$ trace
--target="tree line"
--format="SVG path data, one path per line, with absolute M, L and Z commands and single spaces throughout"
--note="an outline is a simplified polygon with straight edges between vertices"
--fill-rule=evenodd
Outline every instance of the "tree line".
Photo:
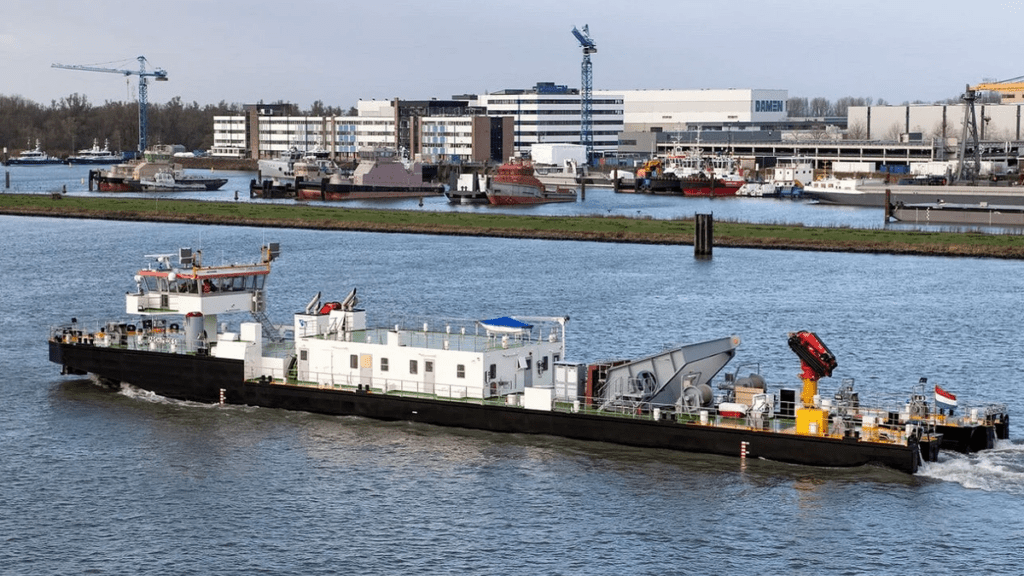
M 102 147 L 106 141 L 112 151 L 135 151 L 138 145 L 139 115 L 137 102 L 105 102 L 101 105 L 93 105 L 84 94 L 73 93 L 45 106 L 19 96 L 0 95 L 0 146 L 6 147 L 10 156 L 21 150 L 34 148 L 37 140 L 48 154 L 62 157 L 75 154 L 78 150 L 91 147 L 95 140 Z M 215 104 L 185 103 L 177 96 L 164 103 L 149 103 L 147 141 L 150 146 L 157 144 L 180 144 L 187 150 L 207 150 L 213 146 L 213 117 L 225 115 L 241 115 L 245 112 L 243 104 L 222 102 Z M 328 106 L 318 100 L 306 111 L 293 104 L 290 114 L 317 116 L 340 115 L 353 115 L 355 110 Z
M 884 99 L 880 98 L 876 100 L 871 97 L 842 97 L 834 102 L 824 97 L 792 97 L 787 100 L 787 111 L 789 117 L 808 117 L 812 118 L 831 117 L 846 117 L 850 107 L 857 106 L 886 106 L 891 105 Z M 905 101 L 900 105 L 924 105 L 928 104 L 947 105 L 954 105 L 962 103 L 961 96 L 957 96 L 934 102 L 926 102 L 921 100 Z M 994 92 L 983 92 L 978 95 L 978 103 L 1000 103 L 999 94 Z

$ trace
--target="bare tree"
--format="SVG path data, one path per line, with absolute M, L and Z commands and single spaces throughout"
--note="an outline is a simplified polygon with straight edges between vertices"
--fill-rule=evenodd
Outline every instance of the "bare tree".
M 807 97 L 792 97 L 787 100 L 787 111 L 789 117 L 807 117 L 809 108 Z
M 862 122 L 858 121 L 848 126 L 846 133 L 846 138 L 850 140 L 865 140 L 867 137 L 867 130 L 865 124 Z
M 884 133 L 883 140 L 890 141 L 899 141 L 900 137 L 904 133 L 902 125 L 898 122 L 895 122 L 889 126 L 889 127 Z
M 832 106 L 829 100 L 823 97 L 815 97 L 810 102 L 810 115 L 816 117 L 823 117 L 831 115 L 832 110 Z

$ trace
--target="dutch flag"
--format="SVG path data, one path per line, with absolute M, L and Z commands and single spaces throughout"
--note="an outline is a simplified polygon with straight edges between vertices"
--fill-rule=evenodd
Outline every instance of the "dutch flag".
M 956 408 L 957 404 L 956 396 L 944 390 L 936 384 L 935 389 L 935 401 L 938 407 L 952 409 Z

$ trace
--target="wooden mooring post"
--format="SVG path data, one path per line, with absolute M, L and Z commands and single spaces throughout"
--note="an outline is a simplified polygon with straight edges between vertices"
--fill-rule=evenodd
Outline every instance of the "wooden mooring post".
M 694 257 L 708 257 L 712 256 L 713 239 L 713 214 L 695 214 L 695 226 Z

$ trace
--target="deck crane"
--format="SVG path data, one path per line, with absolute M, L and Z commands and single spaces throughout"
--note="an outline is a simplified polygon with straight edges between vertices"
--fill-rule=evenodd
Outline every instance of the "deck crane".
M 827 429 L 829 411 L 818 406 L 814 399 L 818 396 L 817 382 L 824 377 L 830 377 L 837 366 L 837 362 L 834 355 L 815 333 L 806 330 L 789 334 L 788 344 L 801 361 L 803 387 L 801 393 L 801 406 L 796 410 L 797 430 L 801 433 L 814 435 Z
M 588 161 L 593 157 L 593 133 L 592 88 L 592 66 L 590 55 L 597 52 L 596 43 L 590 38 L 588 25 L 584 25 L 582 31 L 573 26 L 572 32 L 579 42 L 583 51 L 583 56 L 581 68 L 581 143 L 585 148 Z
M 93 66 L 77 65 L 51 64 L 51 68 L 57 68 L 98 72 L 117 73 L 126 76 L 135 75 L 139 77 L 138 95 L 139 111 L 139 139 L 138 152 L 141 158 L 146 149 L 147 139 L 148 78 L 152 77 L 157 81 L 168 81 L 167 72 L 159 67 L 147 72 L 146 66 L 147 60 L 143 55 L 136 58 L 139 63 L 139 70 L 133 70 L 97 67 Z
M 961 98 L 965 104 L 965 108 L 962 132 L 959 144 L 957 169 L 954 175 L 954 181 L 963 181 L 976 179 L 980 172 L 980 148 L 975 103 L 977 99 L 977 92 L 984 91 L 995 91 L 1003 95 L 1007 94 L 1024 93 L 1024 76 L 997 82 L 986 82 L 972 86 L 968 84 Z M 973 151 L 971 160 L 966 158 L 969 141 L 972 145 Z

